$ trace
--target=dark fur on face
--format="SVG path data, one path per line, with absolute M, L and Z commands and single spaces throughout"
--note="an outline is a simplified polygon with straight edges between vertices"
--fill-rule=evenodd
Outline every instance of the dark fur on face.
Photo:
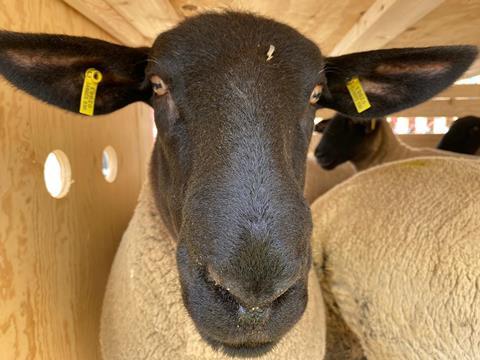
M 310 263 L 309 239 L 312 225 L 309 210 L 302 195 L 306 151 L 312 131 L 315 108 L 308 103 L 309 96 L 316 83 L 321 82 L 322 57 L 317 47 L 292 29 L 274 22 L 245 15 L 212 15 L 194 18 L 157 38 L 152 56 L 156 60 L 148 65 L 147 74 L 158 74 L 169 83 L 170 94 L 152 101 L 156 111 L 156 122 L 159 132 L 152 168 L 152 179 L 156 185 L 159 206 L 179 241 L 177 257 L 185 304 L 201 333 L 212 339 L 235 346 L 263 344 L 278 340 L 302 315 L 307 299 L 307 274 Z M 267 51 L 272 43 L 275 47 L 273 58 L 267 62 Z M 226 42 L 216 35 L 219 27 L 230 41 Z M 192 51 L 193 43 L 199 51 Z
M 311 136 L 315 108 L 328 107 L 350 115 L 355 115 L 355 108 L 344 84 L 353 76 L 358 76 L 373 107 L 358 116 L 365 117 L 380 116 L 417 104 L 447 87 L 463 73 L 476 57 L 476 48 L 467 46 L 441 47 L 418 49 L 393 49 L 325 58 L 315 44 L 288 26 L 249 14 L 228 12 L 219 14 L 211 13 L 188 19 L 173 29 L 160 35 L 151 48 L 132 48 L 80 37 L 0 32 L 0 73 L 11 83 L 40 99 L 69 111 L 78 112 L 85 71 L 90 68 L 101 70 L 104 79 L 98 86 L 94 114 L 108 113 L 136 101 L 142 101 L 154 107 L 158 135 L 152 157 L 150 176 L 159 210 L 165 223 L 178 243 L 177 262 L 185 305 L 201 334 L 209 341 L 237 349 L 274 344 L 300 319 L 307 301 L 307 275 L 311 260 L 309 240 L 312 226 L 310 211 L 302 195 L 307 147 Z
M 368 122 L 354 119 L 350 117 L 340 114 L 336 114 L 333 118 L 324 120 L 317 125 L 315 129 L 323 134 L 321 139 L 314 152 L 314 154 L 318 162 L 324 169 L 329 170 L 333 169 L 345 162 L 354 160 L 358 157 L 362 156 L 368 150 L 366 145 L 375 135 L 378 130 L 378 126 L 372 125 L 372 121 L 382 121 L 380 120 L 371 120 Z
M 475 116 L 467 116 L 458 119 L 454 122 L 447 133 L 442 138 L 437 147 L 438 149 L 467 154 L 475 154 L 480 148 L 480 118 Z

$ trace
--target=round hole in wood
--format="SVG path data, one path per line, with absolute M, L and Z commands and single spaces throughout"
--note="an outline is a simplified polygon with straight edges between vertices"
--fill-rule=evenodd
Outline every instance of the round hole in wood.
M 44 179 L 47 190 L 51 196 L 58 199 L 66 196 L 69 191 L 72 182 L 71 177 L 71 167 L 68 158 L 64 152 L 60 150 L 55 150 L 49 153 L 44 164 Z
M 118 166 L 118 160 L 117 155 L 115 150 L 112 146 L 108 146 L 103 150 L 102 157 L 102 173 L 106 181 L 110 183 L 114 182 L 117 176 Z

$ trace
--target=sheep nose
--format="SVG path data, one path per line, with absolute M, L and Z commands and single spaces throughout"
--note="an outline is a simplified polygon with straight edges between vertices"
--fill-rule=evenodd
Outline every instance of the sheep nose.
M 271 311 L 269 307 L 264 308 L 258 307 L 247 308 L 239 305 L 238 312 L 238 324 L 244 328 L 252 328 L 260 326 L 265 324 L 268 320 L 270 316 Z

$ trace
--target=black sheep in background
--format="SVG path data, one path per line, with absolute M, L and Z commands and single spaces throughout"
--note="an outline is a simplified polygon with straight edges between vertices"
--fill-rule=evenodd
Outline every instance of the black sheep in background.
M 458 119 L 454 122 L 447 133 L 443 137 L 437 146 L 438 149 L 467 154 L 476 154 L 480 147 L 480 117 L 472 116 L 467 116 Z

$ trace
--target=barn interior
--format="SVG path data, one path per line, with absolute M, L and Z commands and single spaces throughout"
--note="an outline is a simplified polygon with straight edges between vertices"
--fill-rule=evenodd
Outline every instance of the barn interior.
M 1 359 L 101 359 L 98 340 L 103 295 L 115 252 L 136 206 L 137 198 L 148 171 L 149 158 L 156 135 L 152 110 L 145 104 L 136 103 L 108 115 L 90 118 L 66 112 L 36 100 L 2 80 L 0 84 L 0 355 Z M 151 45 L 158 34 L 173 27 L 184 19 L 209 11 L 238 10 L 253 12 L 290 25 L 315 42 L 324 54 L 333 56 L 354 52 L 386 48 L 468 44 L 480 47 L 480 0 L 344 0 L 328 1 L 184 0 L 3 0 L 0 4 L 0 28 L 11 31 L 53 33 L 93 37 L 120 44 L 139 47 Z M 434 148 L 456 119 L 470 115 L 480 116 L 480 57 L 457 83 L 424 103 L 388 116 L 387 120 L 400 138 L 409 146 Z M 331 110 L 318 110 L 316 122 L 332 117 Z M 314 149 L 321 135 L 314 134 L 310 150 Z

